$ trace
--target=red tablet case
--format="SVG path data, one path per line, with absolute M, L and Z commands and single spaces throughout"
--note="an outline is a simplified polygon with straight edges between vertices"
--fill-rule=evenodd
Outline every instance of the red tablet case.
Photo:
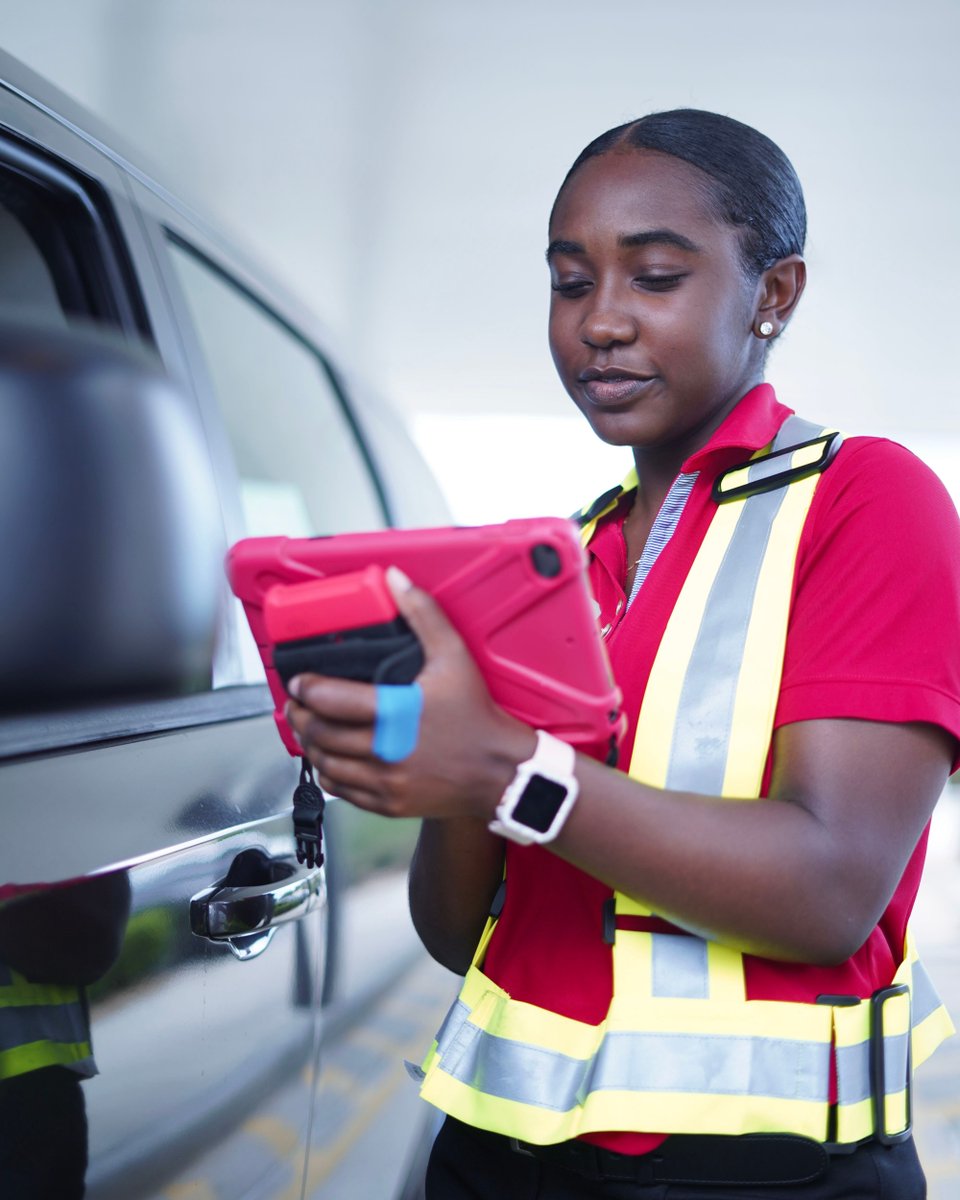
M 284 743 L 293 756 L 301 753 L 282 714 L 287 694 L 273 666 L 273 647 L 264 618 L 264 602 L 270 590 L 359 571 L 372 565 L 400 567 L 416 585 L 431 593 L 464 639 L 481 670 L 494 699 L 516 717 L 602 759 L 622 735 L 621 695 L 613 680 L 586 580 L 584 555 L 575 525 L 558 517 L 511 520 L 501 525 L 381 531 L 313 538 L 253 538 L 240 541 L 228 552 L 227 571 L 232 589 L 241 600 L 263 660 L 276 709 L 275 717 Z

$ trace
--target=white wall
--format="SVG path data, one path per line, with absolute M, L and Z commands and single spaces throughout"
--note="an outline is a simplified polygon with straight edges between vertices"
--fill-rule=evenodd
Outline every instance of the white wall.
M 846 428 L 933 440 L 957 478 L 960 408 L 952 364 L 960 242 L 956 232 L 959 4 L 954 0 L 820 0 L 777 6 L 758 0 L 594 0 L 498 0 L 471 4 L 453 0 L 62 0 L 0 0 L 0 42 L 141 144 L 166 181 L 221 217 L 312 302 L 361 366 L 404 406 L 453 488 L 462 519 L 546 505 L 547 494 L 516 490 L 513 462 L 532 457 L 531 475 L 550 474 L 550 510 L 566 511 L 620 469 L 620 459 L 586 450 L 545 351 L 545 219 L 557 185 L 581 146 L 601 130 L 649 110 L 685 105 L 713 108 L 756 125 L 788 151 L 805 185 L 810 216 L 809 287 L 797 319 L 771 361 L 770 375 L 787 403 Z M 538 412 L 555 420 L 530 425 Z

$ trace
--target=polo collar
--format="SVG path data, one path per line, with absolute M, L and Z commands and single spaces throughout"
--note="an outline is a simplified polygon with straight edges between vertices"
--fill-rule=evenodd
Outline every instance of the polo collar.
M 770 384 L 760 383 L 746 393 L 713 434 L 706 445 L 690 456 L 683 464 L 681 470 L 682 475 L 696 474 L 710 465 L 716 457 L 726 455 L 729 460 L 730 451 L 737 450 L 746 457 L 768 445 L 793 411 L 777 401 L 775 391 Z M 638 486 L 637 469 L 632 465 L 623 481 L 600 496 L 577 516 L 585 542 L 589 540 L 598 521 L 616 507 L 624 496 Z
M 736 449 L 751 453 L 764 447 L 773 439 L 783 423 L 793 411 L 778 401 L 773 387 L 766 382 L 753 387 L 736 405 L 713 434 L 707 444 L 692 454 L 684 463 L 681 469 L 684 474 L 704 469 L 720 453 Z

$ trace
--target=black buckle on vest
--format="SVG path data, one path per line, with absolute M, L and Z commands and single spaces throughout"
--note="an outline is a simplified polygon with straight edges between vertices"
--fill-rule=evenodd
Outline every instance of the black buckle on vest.
M 908 1022 L 907 1037 L 907 1058 L 905 1083 L 906 1099 L 906 1128 L 892 1133 L 887 1130 L 885 1122 L 886 1064 L 883 1022 L 883 1007 L 888 1000 L 910 992 L 907 983 L 880 988 L 867 1000 L 851 995 L 836 995 L 826 994 L 817 996 L 816 1003 L 839 1007 L 847 1007 L 870 1003 L 869 1051 L 870 1093 L 874 1131 L 872 1135 L 857 1142 L 847 1143 L 836 1143 L 837 1125 L 836 1106 L 831 1106 L 825 1147 L 830 1154 L 851 1154 L 866 1142 L 875 1141 L 888 1146 L 905 1141 L 912 1135 L 912 1073 L 911 1028 Z
M 712 498 L 718 504 L 776 490 L 793 482 L 822 472 L 829 465 L 840 445 L 839 431 L 835 431 L 738 464 L 719 475 L 713 483 Z M 757 465 L 792 456 L 798 449 L 820 445 L 821 451 L 817 458 L 810 462 L 797 467 L 786 466 L 756 481 L 750 481 L 722 491 L 722 483 L 728 476 Z
M 584 510 L 575 514 L 571 519 L 583 528 L 613 502 L 617 499 L 624 489 L 622 485 L 618 484 L 604 493 L 595 500 Z
M 604 901 L 602 908 L 602 935 L 604 943 L 613 946 L 616 938 L 616 904 L 615 897 L 611 896 Z
M 912 1078 L 911 1025 L 909 1021 L 906 1032 L 907 1046 L 906 1075 L 904 1081 L 906 1116 L 905 1129 L 890 1133 L 886 1127 L 885 1099 L 886 1093 L 886 1064 L 883 1018 L 884 1005 L 888 1000 L 905 994 L 909 997 L 910 988 L 906 983 L 880 989 L 871 996 L 870 1033 L 870 1080 L 871 1096 L 874 1118 L 874 1138 L 886 1147 L 908 1140 L 912 1132 Z

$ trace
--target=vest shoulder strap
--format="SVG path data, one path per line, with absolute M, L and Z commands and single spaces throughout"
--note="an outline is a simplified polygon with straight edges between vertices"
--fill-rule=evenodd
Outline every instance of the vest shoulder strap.
M 619 497 L 625 488 L 619 484 L 605 492 L 585 508 L 574 513 L 570 518 L 582 528 L 603 514 Z
M 823 472 L 834 459 L 843 439 L 838 430 L 818 427 L 792 416 L 785 424 L 768 451 L 729 469 L 718 476 L 713 485 L 713 499 L 719 504 L 776 490 L 796 481 Z

